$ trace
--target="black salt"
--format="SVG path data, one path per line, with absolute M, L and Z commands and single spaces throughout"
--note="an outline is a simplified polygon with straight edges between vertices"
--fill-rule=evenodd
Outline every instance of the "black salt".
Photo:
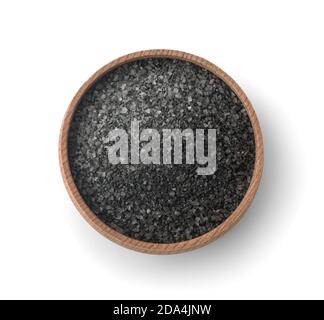
M 173 59 L 159 58 L 150 58 L 127 63 L 111 71 L 94 84 L 82 98 L 74 114 L 69 133 L 68 146 L 70 166 L 75 183 L 82 197 L 93 212 L 106 224 L 117 231 L 132 238 L 149 242 L 162 243 L 172 243 L 192 239 L 205 233 L 219 225 L 232 213 L 242 200 L 249 186 L 254 167 L 255 153 L 254 135 L 248 115 L 238 97 L 224 82 L 208 71 L 191 63 Z M 129 132 L 133 120 L 140 121 L 140 129 L 153 128 L 160 132 L 165 128 L 194 129 L 216 129 L 216 150 L 217 170 L 211 175 L 197 175 L 197 168 L 201 167 L 198 163 L 168 164 L 138 164 L 111 164 L 108 158 L 106 141 L 109 132 L 117 127 Z

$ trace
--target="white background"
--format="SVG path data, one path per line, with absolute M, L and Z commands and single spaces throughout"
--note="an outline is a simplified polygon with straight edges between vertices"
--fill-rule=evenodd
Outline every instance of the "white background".
M 0 298 L 72 298 L 109 299 L 148 298 L 211 299 L 324 298 L 324 213 L 323 209 L 324 121 L 323 75 L 324 71 L 324 12 L 323 1 L 133 1 L 80 1 L 2 1 L 0 5 L 0 136 L 1 142 L 0 175 Z M 251 99 L 259 118 L 263 131 L 265 147 L 265 170 L 259 191 L 251 207 L 238 225 L 211 245 L 189 253 L 169 256 L 155 256 L 138 253 L 122 248 L 99 235 L 83 220 L 72 204 L 63 185 L 58 165 L 58 138 L 62 118 L 71 99 L 83 82 L 96 70 L 113 59 L 133 51 L 155 48 L 178 49 L 199 55 L 218 65 L 236 80 Z

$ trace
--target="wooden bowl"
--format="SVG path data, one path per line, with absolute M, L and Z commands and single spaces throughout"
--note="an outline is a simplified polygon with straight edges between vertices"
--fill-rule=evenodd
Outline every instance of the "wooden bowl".
M 90 225 L 100 233 L 109 239 L 125 247 L 142 252 L 156 254 L 167 254 L 183 252 L 197 248 L 207 244 L 216 239 L 233 226 L 242 216 L 250 204 L 257 190 L 261 177 L 263 166 L 263 146 L 261 130 L 254 110 L 246 95 L 234 80 L 222 70 L 210 62 L 204 59 L 194 55 L 178 51 L 170 50 L 147 50 L 129 54 L 121 57 L 111 62 L 104 66 L 91 76 L 82 86 L 75 95 L 68 108 L 64 117 L 60 133 L 59 146 L 59 158 L 61 171 L 66 188 L 73 202 L 80 213 Z M 190 240 L 175 243 L 165 244 L 140 241 L 126 236 L 114 230 L 99 219 L 91 210 L 87 205 L 80 194 L 73 179 L 69 165 L 68 154 L 68 134 L 71 121 L 74 112 L 81 98 L 90 87 L 100 78 L 115 68 L 125 63 L 140 59 L 149 58 L 153 57 L 178 59 L 188 61 L 208 70 L 224 81 L 235 93 L 241 101 L 247 112 L 251 122 L 253 130 L 255 142 L 255 163 L 251 182 L 247 191 L 240 204 L 225 221 L 210 231 L 200 236 Z

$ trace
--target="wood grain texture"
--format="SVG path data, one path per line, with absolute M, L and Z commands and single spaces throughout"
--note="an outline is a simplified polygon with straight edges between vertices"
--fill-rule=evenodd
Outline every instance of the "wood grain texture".
M 241 218 L 253 199 L 257 190 L 262 174 L 264 157 L 263 154 L 263 146 L 261 130 L 256 114 L 250 102 L 245 94 L 235 81 L 217 66 L 202 58 L 191 54 L 179 51 L 162 49 L 160 50 L 149 50 L 132 53 L 121 57 L 109 63 L 100 69 L 87 80 L 78 91 L 72 100 L 68 108 L 64 117 L 60 133 L 59 144 L 59 155 L 60 167 L 64 183 L 69 194 L 73 202 L 80 213 L 89 224 L 100 233 L 107 238 L 125 247 L 142 252 L 156 254 L 169 254 L 182 252 L 198 248 L 207 244 L 216 239 L 227 231 Z M 244 197 L 239 205 L 229 217 L 221 224 L 212 230 L 196 238 L 190 240 L 168 244 L 151 243 L 137 240 L 126 236 L 114 230 L 100 220 L 91 210 L 87 205 L 81 196 L 74 182 L 71 172 L 68 159 L 68 132 L 74 112 L 81 98 L 84 94 L 93 84 L 96 81 L 108 72 L 124 63 L 140 59 L 149 58 L 153 57 L 178 59 L 191 62 L 208 70 L 224 81 L 236 94 L 246 109 L 252 125 L 255 139 L 255 161 L 253 173 L 250 185 Z

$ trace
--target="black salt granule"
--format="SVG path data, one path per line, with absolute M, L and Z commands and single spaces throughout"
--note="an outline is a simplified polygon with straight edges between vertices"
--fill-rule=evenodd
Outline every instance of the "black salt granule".
M 111 71 L 92 86 L 82 98 L 74 114 L 69 132 L 68 147 L 70 168 L 76 185 L 81 195 L 91 210 L 106 224 L 120 233 L 135 239 L 157 243 L 172 243 L 195 238 L 211 230 L 220 224 L 232 213 L 242 200 L 249 186 L 252 176 L 255 159 L 255 147 L 252 126 L 246 111 L 241 102 L 232 90 L 221 80 L 210 72 L 194 64 L 175 59 L 159 58 L 150 58 L 127 63 Z M 217 137 L 217 170 L 211 175 L 197 175 L 198 164 L 163 164 L 161 159 L 161 164 L 113 164 L 109 162 L 105 141 L 110 131 L 118 127 L 129 132 L 131 124 L 135 119 L 140 121 L 140 129 L 153 128 L 160 132 L 166 128 L 216 129 Z

